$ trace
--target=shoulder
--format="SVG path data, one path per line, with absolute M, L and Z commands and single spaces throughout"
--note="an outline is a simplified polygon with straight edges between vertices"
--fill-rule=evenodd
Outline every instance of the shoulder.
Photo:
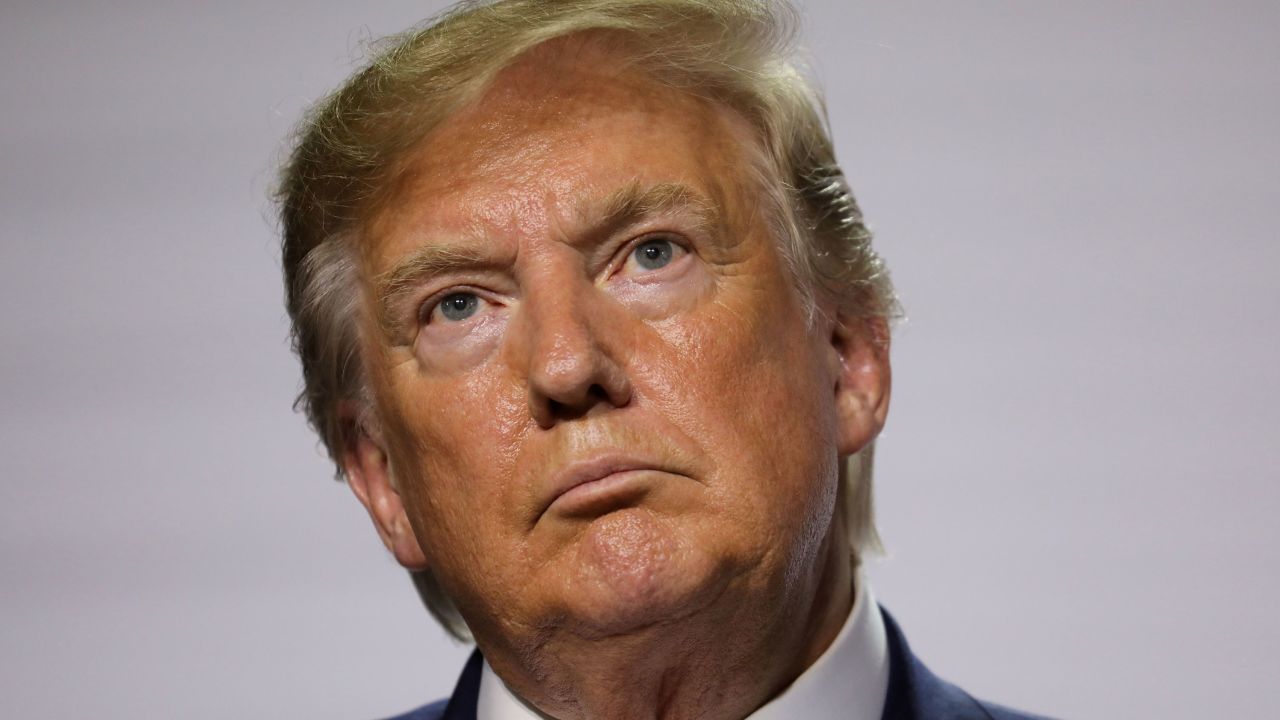
M 881 607 L 881 613 L 885 623 L 890 656 L 890 679 L 883 719 L 888 720 L 1050 720 L 1042 716 L 1021 712 L 990 702 L 979 700 L 957 686 L 938 677 L 912 653 L 901 630 L 892 617 Z
M 1052 720 L 1045 716 L 1032 714 L 1012 709 L 994 703 L 979 701 L 975 701 L 980 704 L 985 712 L 989 715 L 992 720 Z
M 934 675 L 915 659 L 918 685 L 917 698 L 920 720 L 1052 720 L 1047 717 L 1017 710 L 995 703 L 979 699 L 957 686 Z
M 422 706 L 407 713 L 395 716 L 386 720 L 475 720 L 483 660 L 477 649 L 471 655 L 464 667 L 451 696 Z
M 448 701 L 447 699 L 443 699 L 428 704 L 403 714 L 386 719 L 388 720 L 439 720 L 443 717 Z

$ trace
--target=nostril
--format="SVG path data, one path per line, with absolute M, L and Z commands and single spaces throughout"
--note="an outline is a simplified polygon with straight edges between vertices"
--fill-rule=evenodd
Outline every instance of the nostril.
M 572 402 L 547 398 L 547 409 L 552 416 L 564 419 L 575 419 L 585 414 L 593 407 L 600 403 L 609 401 L 608 393 L 601 384 L 592 384 L 587 389 L 583 396 Z

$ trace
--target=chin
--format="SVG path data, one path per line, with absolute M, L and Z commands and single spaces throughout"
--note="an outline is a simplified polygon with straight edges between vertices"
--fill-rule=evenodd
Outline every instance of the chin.
M 717 596 L 729 575 L 708 553 L 687 535 L 679 522 L 639 508 L 630 508 L 596 518 L 580 537 L 573 558 L 575 567 L 564 586 L 567 615 L 578 634 L 594 637 L 632 633 L 659 624 L 665 624 L 694 612 Z

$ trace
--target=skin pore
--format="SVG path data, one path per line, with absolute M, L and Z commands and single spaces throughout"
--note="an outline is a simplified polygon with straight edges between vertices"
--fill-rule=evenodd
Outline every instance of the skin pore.
M 742 718 L 783 689 L 830 644 L 850 610 L 853 577 L 839 494 L 840 461 L 876 437 L 888 406 L 888 366 L 883 345 L 871 342 L 864 326 L 824 304 L 812 324 L 766 222 L 752 172 L 753 134 L 744 121 L 721 106 L 668 89 L 627 70 L 600 44 L 570 39 L 541 45 L 501 72 L 484 96 L 445 121 L 412 153 L 403 183 L 365 229 L 361 250 L 366 307 L 364 351 L 379 420 L 378 431 L 358 435 L 343 461 L 352 485 L 396 559 L 411 569 L 431 568 L 462 612 L 487 660 L 513 691 L 546 714 L 559 718 Z

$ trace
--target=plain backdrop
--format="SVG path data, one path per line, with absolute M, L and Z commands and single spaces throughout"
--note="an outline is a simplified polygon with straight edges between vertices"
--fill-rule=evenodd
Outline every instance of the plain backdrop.
M 894 409 L 878 453 L 877 508 L 890 556 L 871 565 L 872 586 L 932 668 L 978 695 L 1068 718 L 1272 718 L 1280 716 L 1280 475 L 1275 454 L 1280 433 L 1280 40 L 1280 2 L 1141 1 L 812 2 L 804 3 L 815 70 L 828 92 L 838 151 L 893 272 L 911 319 L 896 331 Z M 0 8 L 0 398 L 0 716 L 8 718 L 358 718 L 389 714 L 447 694 L 467 652 L 436 629 L 291 404 L 300 381 L 287 345 L 276 238 L 267 195 L 285 138 L 301 111 L 352 71 L 366 39 L 402 29 L 441 8 L 440 2 L 76 2 L 8 0 Z

